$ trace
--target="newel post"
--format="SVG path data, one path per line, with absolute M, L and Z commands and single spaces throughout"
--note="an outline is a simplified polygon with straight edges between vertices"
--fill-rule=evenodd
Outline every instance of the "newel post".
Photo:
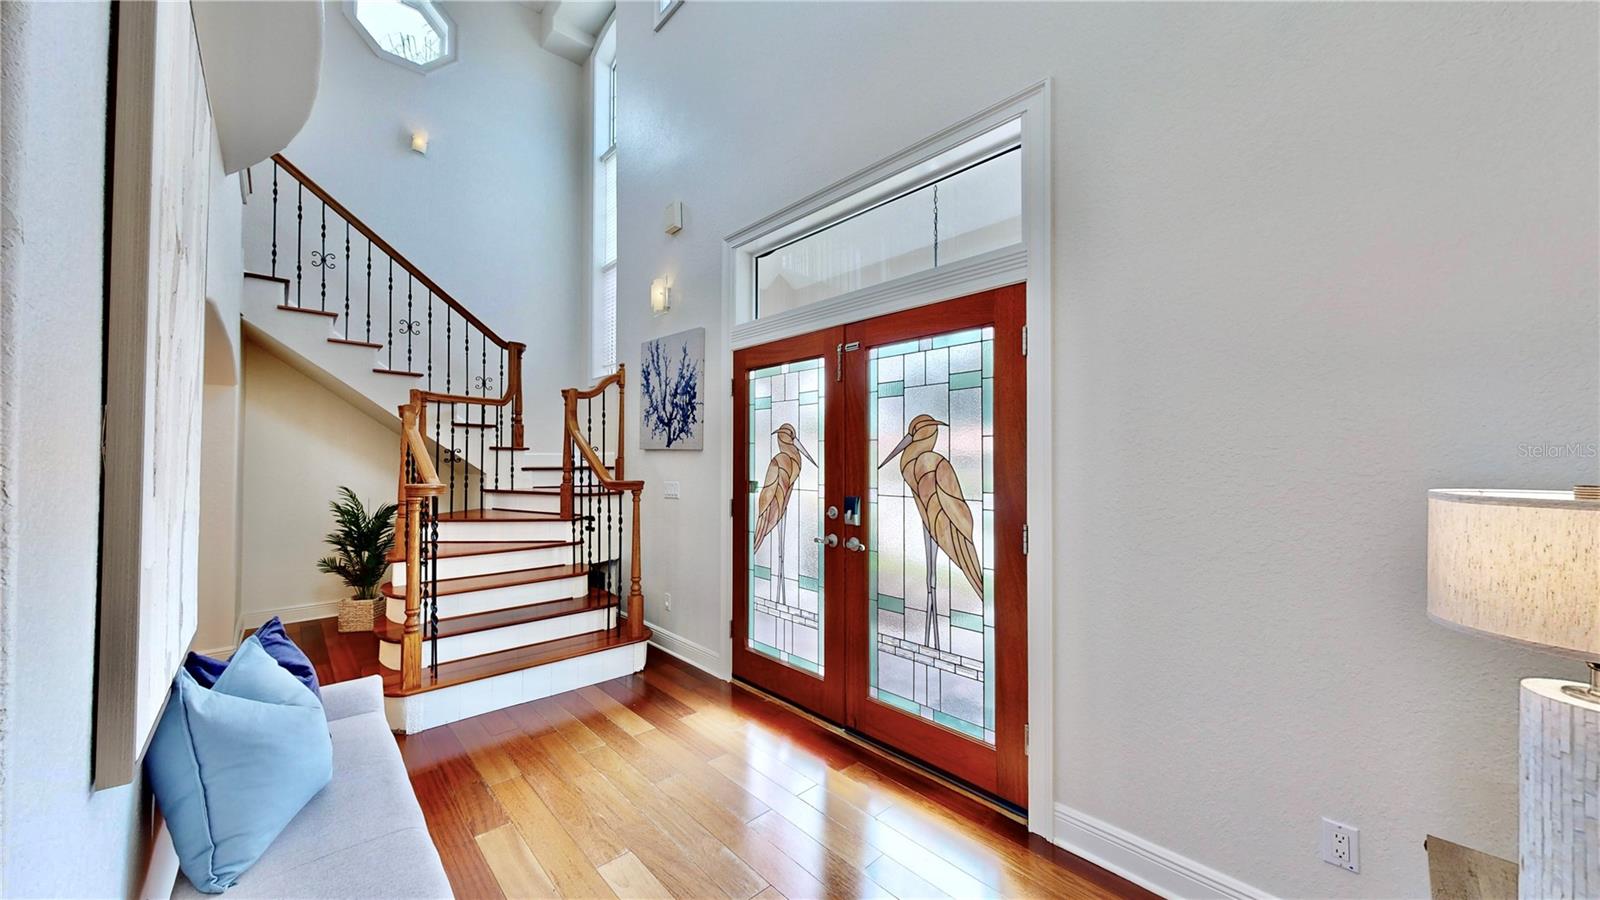
M 517 448 L 525 448 L 524 433 L 522 375 L 522 360 L 525 344 L 518 342 L 508 343 L 509 355 L 508 389 L 511 396 L 511 429 L 512 445 Z
M 420 689 L 422 650 L 420 586 L 422 579 L 420 564 L 420 497 L 408 492 L 404 504 L 406 528 L 406 568 L 405 613 L 401 660 L 402 688 L 408 691 Z
M 617 363 L 617 384 L 618 390 L 617 413 L 617 437 L 613 477 L 619 480 L 625 478 L 625 467 L 624 463 L 626 443 L 625 437 L 626 421 L 625 407 L 626 403 L 626 387 L 625 364 Z
M 562 390 L 563 410 L 561 432 L 562 475 L 560 497 L 560 515 L 569 519 L 574 513 L 574 459 L 575 447 L 569 426 L 576 416 L 576 390 L 571 388 Z
M 631 566 L 631 581 L 628 599 L 628 624 L 630 636 L 639 637 L 643 632 L 645 627 L 644 622 L 643 599 L 641 587 L 641 531 L 640 507 L 642 488 L 637 487 L 632 490 L 633 508 Z

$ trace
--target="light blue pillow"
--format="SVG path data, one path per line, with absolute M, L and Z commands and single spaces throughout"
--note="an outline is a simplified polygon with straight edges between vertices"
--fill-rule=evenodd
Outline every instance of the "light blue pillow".
M 221 893 L 253 865 L 287 824 L 331 779 L 331 743 L 328 724 L 319 699 L 264 650 L 254 635 L 242 643 L 210 690 L 203 687 L 187 672 L 180 669 L 145 760 L 146 773 L 173 840 L 184 873 L 201 892 Z

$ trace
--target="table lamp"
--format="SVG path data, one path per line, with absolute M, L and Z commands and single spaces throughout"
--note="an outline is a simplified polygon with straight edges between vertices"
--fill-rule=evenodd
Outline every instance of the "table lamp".
M 1591 897 L 1600 895 L 1600 661 L 1600 486 L 1579 486 L 1572 491 L 1430 490 L 1428 497 L 1428 614 L 1439 623 L 1584 660 L 1590 667 L 1590 684 L 1543 678 L 1523 679 L 1520 694 L 1519 894 L 1523 898 Z

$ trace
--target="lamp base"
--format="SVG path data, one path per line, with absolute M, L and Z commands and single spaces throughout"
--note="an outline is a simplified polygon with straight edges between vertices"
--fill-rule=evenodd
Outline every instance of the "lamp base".
M 1569 684 L 1562 686 L 1562 692 L 1572 698 L 1593 703 L 1600 703 L 1600 663 L 1589 662 L 1590 676 L 1590 685 Z
M 1600 813 L 1593 800 L 1600 792 L 1600 705 L 1562 690 L 1569 686 L 1583 690 L 1585 686 L 1554 679 L 1526 679 L 1520 683 L 1520 760 L 1519 895 L 1522 900 L 1552 900 L 1595 896 L 1594 886 L 1600 884 Z

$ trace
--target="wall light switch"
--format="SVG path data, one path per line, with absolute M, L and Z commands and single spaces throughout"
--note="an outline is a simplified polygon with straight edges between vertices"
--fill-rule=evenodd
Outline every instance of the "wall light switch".
M 683 229 L 683 205 L 681 201 L 674 201 L 667 205 L 664 217 L 664 230 L 667 235 L 674 235 Z
M 666 481 L 664 484 L 664 495 L 665 499 L 680 499 L 680 485 L 678 481 Z

